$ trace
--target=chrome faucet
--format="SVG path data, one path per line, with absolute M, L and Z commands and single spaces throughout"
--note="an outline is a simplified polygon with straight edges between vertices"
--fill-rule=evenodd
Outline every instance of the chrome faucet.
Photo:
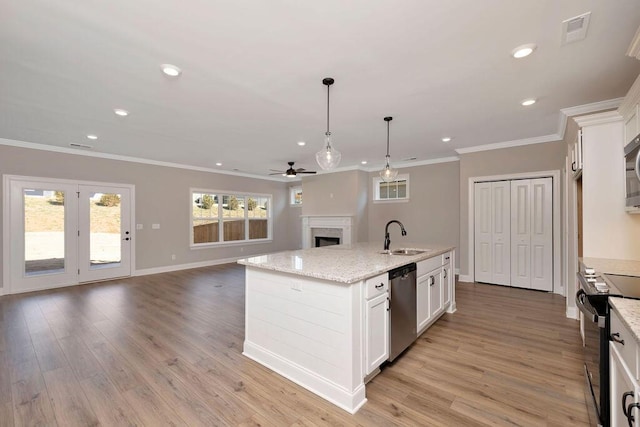
M 390 245 L 389 230 L 388 232 L 389 225 L 393 223 L 397 223 L 400 227 L 402 236 L 406 236 L 406 231 L 403 225 L 400 221 L 396 220 L 391 220 L 386 224 L 385 229 L 385 233 L 384 250 L 388 252 Z

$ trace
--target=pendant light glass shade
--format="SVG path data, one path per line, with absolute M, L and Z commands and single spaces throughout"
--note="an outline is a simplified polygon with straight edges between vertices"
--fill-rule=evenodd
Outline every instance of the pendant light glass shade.
M 327 130 L 325 134 L 325 143 L 322 149 L 316 153 L 316 160 L 319 166 L 324 170 L 329 170 L 337 167 L 341 159 L 341 153 L 331 146 L 331 134 L 329 126 L 329 91 L 330 87 L 334 82 L 334 78 L 325 78 L 322 83 L 327 86 Z
M 390 162 L 389 145 L 389 127 L 392 117 L 385 117 L 384 119 L 387 123 L 387 145 L 386 164 L 383 170 L 379 172 L 381 179 L 385 182 L 394 182 L 398 174 L 398 170 L 391 168 Z

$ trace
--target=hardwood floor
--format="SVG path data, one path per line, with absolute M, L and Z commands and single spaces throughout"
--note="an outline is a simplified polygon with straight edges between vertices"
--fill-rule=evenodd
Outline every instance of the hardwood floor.
M 367 385 L 368 403 L 353 416 L 241 355 L 244 333 L 244 267 L 233 264 L 119 280 L 52 291 L 0 297 L 0 426 L 44 425 L 51 426 L 138 425 L 349 426 L 353 425 L 372 426 L 479 426 L 484 425 L 573 426 L 587 425 L 583 388 L 581 348 L 577 322 L 565 318 L 564 298 L 549 294 L 488 285 L 459 283 L 457 289 L 458 312 L 444 316 L 398 359 Z

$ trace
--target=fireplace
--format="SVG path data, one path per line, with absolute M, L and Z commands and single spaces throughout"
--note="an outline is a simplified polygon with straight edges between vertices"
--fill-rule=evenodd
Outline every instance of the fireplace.
M 339 245 L 340 243 L 340 238 L 338 237 L 333 237 L 315 236 L 315 247 L 320 247 L 334 245 Z
M 331 244 L 343 244 L 347 245 L 352 243 L 353 239 L 353 217 L 347 216 L 302 216 L 302 248 L 306 249 L 314 247 L 315 242 L 318 247 L 317 238 L 329 239 L 324 245 Z

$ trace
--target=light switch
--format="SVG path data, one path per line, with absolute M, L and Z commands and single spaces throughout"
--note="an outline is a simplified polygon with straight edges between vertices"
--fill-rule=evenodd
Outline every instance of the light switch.
M 152 224 L 152 229 L 160 229 L 160 224 Z

